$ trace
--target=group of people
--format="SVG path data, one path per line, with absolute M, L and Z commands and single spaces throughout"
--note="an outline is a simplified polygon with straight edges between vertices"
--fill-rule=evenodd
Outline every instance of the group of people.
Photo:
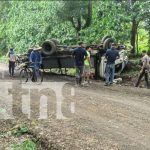
M 73 55 L 75 60 L 76 70 L 76 85 L 82 85 L 85 81 L 86 79 L 88 84 L 90 83 L 90 76 L 91 72 L 90 70 L 91 66 L 90 55 L 91 47 L 89 46 L 88 45 L 85 49 L 83 42 L 80 42 L 79 45 L 80 46 L 73 51 Z M 119 53 L 115 48 L 116 45 L 113 43 L 111 47 L 111 49 L 107 50 L 105 55 L 107 60 L 106 71 L 106 77 L 105 86 L 109 86 L 113 84 L 115 69 L 115 61 L 118 57 L 119 59 Z
M 89 45 L 85 47 L 83 42 L 80 42 L 78 47 L 75 49 L 74 49 L 72 54 L 74 58 L 75 62 L 76 70 L 76 85 L 78 86 L 82 85 L 86 83 L 88 85 L 90 84 L 91 70 L 92 65 L 91 62 L 90 55 L 92 49 Z M 113 82 L 115 74 L 115 61 L 120 57 L 119 54 L 118 50 L 116 49 L 117 45 L 114 43 L 112 43 L 111 48 L 106 51 L 105 56 L 107 61 L 106 65 L 105 74 L 105 86 L 109 86 L 113 85 Z M 142 54 L 142 65 L 139 77 L 135 85 L 135 87 L 138 87 L 142 78 L 145 77 L 146 85 L 147 88 L 150 88 L 148 76 L 150 68 L 150 59 L 146 51 L 143 51 Z M 42 57 L 40 52 L 38 51 L 42 48 L 39 47 L 37 48 L 33 48 L 28 57 L 29 57 L 29 61 L 30 65 L 33 69 L 33 72 L 35 69 L 39 69 L 42 63 Z M 8 54 L 9 60 L 9 74 L 12 78 L 14 75 L 15 64 L 17 57 L 13 49 L 14 48 L 11 48 Z
M 79 43 L 79 47 L 75 49 L 74 49 L 72 54 L 75 60 L 76 72 L 76 85 L 79 86 L 77 85 L 82 85 L 83 83 L 83 79 L 85 83 L 85 79 L 89 85 L 90 81 L 90 75 L 91 71 L 90 70 L 91 66 L 90 55 L 91 47 L 89 46 L 87 46 L 85 50 L 84 45 L 84 44 L 85 43 L 81 42 Z
M 73 51 L 73 55 L 75 60 L 76 70 L 76 85 L 81 85 L 85 82 L 85 78 L 90 84 L 90 76 L 91 72 L 90 70 L 91 66 L 90 55 L 91 47 L 89 46 L 88 45 L 85 49 L 83 42 L 80 42 L 79 45 L 80 46 Z M 107 60 L 106 64 L 105 75 L 105 86 L 109 86 L 113 85 L 114 78 L 115 74 L 115 63 L 116 59 L 119 59 L 119 52 L 117 49 L 117 45 L 114 43 L 112 43 L 111 46 L 111 48 L 106 51 L 105 56 L 106 60 Z M 146 52 L 147 51 L 143 51 L 142 53 L 142 57 L 141 62 L 142 60 L 142 65 L 141 69 L 140 74 L 137 81 L 135 85 L 135 87 L 138 87 L 143 76 L 145 77 L 146 85 L 147 89 L 148 88 L 150 87 L 148 79 L 148 75 L 150 68 L 150 59 Z
M 29 64 L 30 66 L 33 70 L 34 71 L 37 69 L 39 69 L 42 63 L 42 58 L 41 54 L 39 50 L 42 48 L 39 47 L 37 48 L 33 48 L 31 52 L 28 57 Z M 16 55 L 14 50 L 12 47 L 8 53 L 9 63 L 9 75 L 10 77 L 14 77 L 15 64 L 17 59 L 17 55 Z

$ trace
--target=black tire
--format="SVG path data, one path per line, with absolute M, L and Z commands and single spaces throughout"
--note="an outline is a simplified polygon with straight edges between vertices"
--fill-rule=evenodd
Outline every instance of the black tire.
M 19 74 L 20 79 L 20 83 L 26 83 L 28 80 L 28 73 L 26 69 L 22 69 L 20 72 L 20 76 Z
M 103 44 L 106 39 L 111 38 L 111 36 L 106 35 L 108 36 L 104 36 L 101 41 Z
M 27 55 L 30 56 L 30 55 L 33 50 L 33 48 L 29 48 L 27 52 Z
M 111 44 L 114 43 L 114 39 L 110 38 L 109 38 L 105 40 L 103 44 L 103 49 L 106 50 L 111 48 Z
M 55 43 L 52 41 L 45 41 L 42 45 L 42 50 L 41 50 L 43 55 L 44 55 L 48 56 L 54 54 L 52 53 L 56 52 L 57 48 Z
M 52 41 L 56 44 L 54 45 L 59 45 L 60 43 L 61 42 L 56 39 L 51 39 L 51 41 Z
M 33 73 L 32 72 L 28 67 L 27 71 L 28 75 L 28 79 L 31 78 Z

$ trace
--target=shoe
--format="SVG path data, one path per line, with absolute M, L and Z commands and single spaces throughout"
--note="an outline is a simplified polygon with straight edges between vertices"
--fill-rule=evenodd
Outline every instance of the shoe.
M 108 86 L 110 85 L 105 83 L 104 86 Z
M 112 86 L 113 84 L 114 83 L 110 83 L 109 86 Z

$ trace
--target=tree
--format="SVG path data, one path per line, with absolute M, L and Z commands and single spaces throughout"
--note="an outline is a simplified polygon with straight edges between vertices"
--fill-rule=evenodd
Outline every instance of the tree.
M 7 48 L 14 47 L 17 52 L 22 53 L 26 52 L 29 48 L 35 46 L 36 44 L 40 44 L 44 41 L 51 38 L 51 32 L 57 23 L 55 17 L 56 19 L 56 10 L 59 9 L 59 2 L 50 1 L 52 2 L 46 1 L 9 1 L 10 6 L 12 7 L 8 7 L 8 5 L 3 5 L 4 12 L 5 16 L 3 14 L 3 18 L 1 20 L 0 32 L 1 36 L 2 39 L 7 40 Z M 0 44 L 2 44 L 5 42 L 1 42 Z M 5 48 L 5 52 L 6 54 L 6 50 Z
M 8 21 L 8 15 L 10 6 L 11 8 L 11 3 L 8 1 L 0 1 L 0 25 L 1 23 L 0 30 L 0 55 L 1 55 L 6 52 L 8 41 L 8 35 L 6 33 Z
M 115 3 L 115 2 L 111 0 L 107 1 L 109 0 L 105 1 L 99 1 L 93 2 L 93 9 L 92 18 L 92 22 L 91 26 L 82 31 L 82 36 L 85 41 L 89 43 L 98 43 L 102 42 L 99 40 L 102 39 L 103 36 L 110 35 L 114 38 L 117 40 L 115 41 L 122 43 L 128 41 L 129 37 L 129 33 L 128 35 L 129 30 L 129 26 L 130 18 L 125 14 L 126 12 L 125 8 L 120 6 L 120 3 Z
M 135 54 L 136 52 L 136 40 L 138 32 L 138 27 L 141 21 L 143 21 L 147 18 L 148 10 L 150 9 L 149 5 L 150 1 L 146 0 L 138 1 L 140 0 L 128 0 L 128 3 L 124 2 L 126 1 L 120 0 L 116 0 L 119 1 L 122 5 L 122 7 L 125 7 L 128 15 L 130 16 L 131 22 L 131 35 L 130 42 L 133 48 L 132 47 L 131 53 Z
M 145 43 L 147 42 L 147 34 L 149 31 L 150 6 L 148 3 L 150 0 L 145 0 L 141 1 L 135 0 L 128 0 L 127 2 L 124 0 L 113 0 L 93 1 L 89 0 L 87 1 L 0 1 L 0 24 L 1 22 L 0 31 L 0 54 L 6 53 L 6 49 L 12 46 L 20 53 L 26 52 L 28 48 L 33 46 L 37 44 L 42 44 L 45 40 L 53 38 L 59 39 L 62 44 L 75 44 L 79 39 L 84 41 L 89 44 L 94 43 L 100 43 L 101 38 L 106 35 L 110 35 L 115 38 L 117 43 L 132 43 L 134 48 L 132 52 L 135 54 L 138 41 L 136 40 L 139 33 L 139 42 L 141 39 L 145 42 L 142 43 L 142 49 L 147 48 Z M 146 32 L 144 29 L 144 23 L 145 21 L 145 26 Z M 141 48 L 141 45 L 138 46 Z
M 63 21 L 67 21 L 71 22 L 71 23 L 77 34 L 77 38 L 78 37 L 80 36 L 80 32 L 81 30 L 86 28 L 90 26 L 92 19 L 92 0 L 87 0 L 89 1 L 63 1 L 63 2 L 62 6 L 63 5 L 61 10 L 58 11 L 58 14 L 59 18 L 63 20 Z

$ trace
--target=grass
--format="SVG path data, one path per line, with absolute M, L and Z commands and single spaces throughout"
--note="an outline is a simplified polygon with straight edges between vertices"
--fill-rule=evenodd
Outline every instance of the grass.
M 33 141 L 29 140 L 25 140 L 24 142 L 19 144 L 15 143 L 11 145 L 11 148 L 14 150 L 36 150 L 37 149 L 36 145 Z
M 25 125 L 20 125 L 22 126 L 18 126 L 17 128 L 12 129 L 11 134 L 14 136 L 20 136 L 24 134 L 29 133 L 29 128 Z
M 12 150 L 35 150 L 37 149 L 36 142 L 35 142 L 31 139 L 28 138 L 26 139 L 22 142 L 14 142 L 11 146 Z M 24 125 L 20 125 L 16 127 L 14 127 L 11 131 L 11 135 L 17 138 L 20 138 L 21 136 L 26 134 L 27 136 L 30 132 L 30 131 L 28 127 L 27 128 L 26 124 L 22 124 Z

